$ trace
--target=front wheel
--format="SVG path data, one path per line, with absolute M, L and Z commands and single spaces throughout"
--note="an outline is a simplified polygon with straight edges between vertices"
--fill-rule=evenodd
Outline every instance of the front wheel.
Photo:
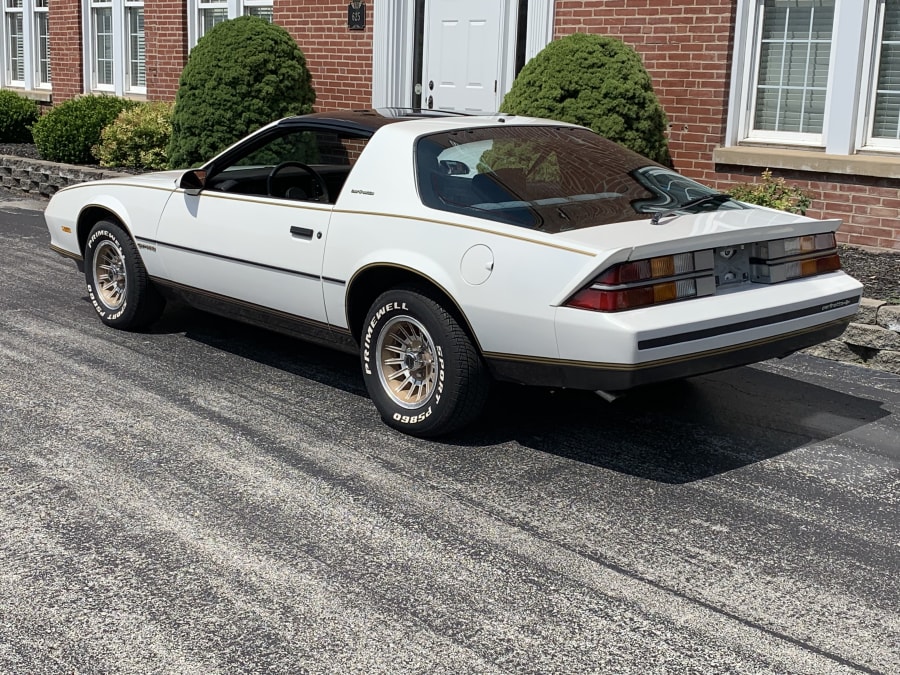
M 109 326 L 126 330 L 137 330 L 150 324 L 160 316 L 164 307 L 164 300 L 151 283 L 134 242 L 120 226 L 110 221 L 98 221 L 90 231 L 85 248 L 85 273 L 88 295 L 101 321 Z
M 388 425 L 411 435 L 429 437 L 450 433 L 474 421 L 484 406 L 488 394 L 490 379 L 480 357 L 468 336 L 453 315 L 429 296 L 414 288 L 399 288 L 382 294 L 372 306 L 366 318 L 361 338 L 361 358 L 364 378 L 369 394 L 382 417 Z

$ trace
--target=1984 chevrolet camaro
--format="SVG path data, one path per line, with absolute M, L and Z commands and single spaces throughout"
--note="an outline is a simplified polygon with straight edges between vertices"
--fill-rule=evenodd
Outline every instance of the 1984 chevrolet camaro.
M 502 115 L 475 117 L 396 111 L 315 114 L 272 122 L 199 168 L 96 181 L 60 190 L 45 211 L 53 250 L 78 262 L 95 310 L 104 324 L 129 331 L 146 327 L 160 317 L 166 298 L 177 297 L 199 308 L 358 353 L 369 394 L 386 423 L 409 434 L 432 437 L 470 424 L 482 408 L 492 379 L 613 394 L 638 386 L 779 357 L 839 335 L 858 309 L 862 285 L 841 271 L 834 235 L 840 221 L 813 219 L 742 204 L 583 129 L 566 123 Z

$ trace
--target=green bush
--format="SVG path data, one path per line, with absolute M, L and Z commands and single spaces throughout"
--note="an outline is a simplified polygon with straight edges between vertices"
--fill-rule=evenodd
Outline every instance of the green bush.
M 620 40 L 606 36 L 577 33 L 552 42 L 524 66 L 500 108 L 506 113 L 555 119 L 586 126 L 603 136 L 653 160 L 667 165 L 671 164 L 666 137 L 667 120 L 653 90 L 651 79 L 636 52 Z
M 78 164 L 92 164 L 98 159 L 92 153 L 92 148 L 99 143 L 102 130 L 116 119 L 120 112 L 135 105 L 132 101 L 113 96 L 101 96 L 93 95 L 68 100 L 54 107 L 34 124 L 32 128 L 35 143 L 42 158 L 51 161 Z
M 311 112 L 315 97 L 304 55 L 284 28 L 256 17 L 242 16 L 217 25 L 202 37 L 192 51 L 181 76 L 174 109 L 172 138 L 168 150 L 170 167 L 175 168 L 191 166 L 207 160 L 247 134 L 270 122 L 287 116 Z
M 114 121 L 102 130 L 100 143 L 92 149 L 93 154 L 99 159 L 101 166 L 157 170 L 166 168 L 168 164 L 166 150 L 171 137 L 173 104 L 166 102 L 140 103 L 122 111 Z
M 25 98 L 13 91 L 7 90 L 0 90 L 0 142 L 13 143 L 32 143 L 31 125 L 39 118 L 39 108 L 36 102 Z
M 728 194 L 738 200 L 752 204 L 772 208 L 797 214 L 804 215 L 811 204 L 811 198 L 799 188 L 786 184 L 784 178 L 774 178 L 769 169 L 762 172 L 761 182 L 738 185 L 729 190 Z

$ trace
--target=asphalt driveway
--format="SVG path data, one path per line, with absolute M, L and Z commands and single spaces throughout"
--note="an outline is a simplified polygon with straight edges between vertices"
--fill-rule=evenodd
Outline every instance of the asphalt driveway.
M 12 673 L 893 673 L 900 671 L 900 376 L 801 356 L 663 386 L 609 404 L 590 394 L 500 387 L 484 419 L 468 434 L 433 443 L 402 436 L 382 425 L 365 393 L 356 359 L 176 306 L 148 333 L 113 332 L 96 320 L 74 265 L 49 251 L 40 212 L 0 204 L 0 568 L 0 671 Z

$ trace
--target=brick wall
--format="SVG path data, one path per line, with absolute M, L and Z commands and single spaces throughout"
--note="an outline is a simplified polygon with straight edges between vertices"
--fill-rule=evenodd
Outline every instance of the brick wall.
M 145 0 L 145 33 L 148 98 L 155 100 L 173 100 L 177 91 L 179 79 L 187 58 L 187 3 L 183 0 Z
M 52 0 L 50 4 L 49 18 L 50 32 L 50 50 L 51 54 L 53 102 L 59 103 L 81 94 L 83 89 L 82 30 L 81 18 L 82 14 L 80 2 L 69 0 Z
M 366 30 L 348 30 L 348 0 L 275 0 L 274 9 L 275 21 L 287 29 L 297 42 L 307 59 L 317 97 L 315 107 L 317 111 L 370 107 L 372 99 L 372 32 L 374 0 L 366 2 Z
M 555 38 L 578 32 L 598 33 L 619 37 L 638 51 L 652 77 L 656 93 L 669 119 L 669 145 L 676 168 L 687 175 L 719 189 L 726 189 L 735 183 L 758 179 L 762 169 L 714 165 L 712 158 L 713 150 L 724 143 L 730 81 L 730 63 L 734 40 L 735 4 L 732 0 L 557 0 Z M 807 215 L 817 218 L 841 218 L 844 222 L 837 236 L 841 243 L 900 250 L 900 181 L 870 177 L 773 170 L 773 174 L 806 191 L 814 201 Z
M 711 162 L 712 149 L 722 144 L 725 130 L 730 72 L 729 65 L 733 42 L 734 2 L 730 0 L 560 0 L 557 4 L 555 34 L 557 38 L 576 32 L 598 33 L 618 37 L 638 51 L 652 77 L 655 91 L 669 119 L 670 127 L 669 137 L 670 149 L 678 169 L 695 178 L 709 182 L 717 178 Z

